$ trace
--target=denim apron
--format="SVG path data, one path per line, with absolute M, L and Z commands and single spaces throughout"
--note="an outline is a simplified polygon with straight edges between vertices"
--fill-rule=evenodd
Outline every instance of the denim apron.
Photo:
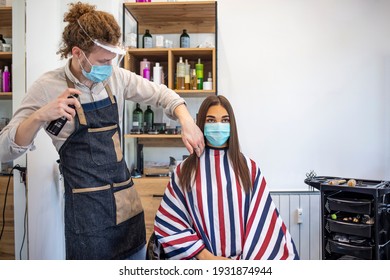
M 118 109 L 115 97 L 108 86 L 106 86 L 108 97 L 100 101 L 84 104 L 77 111 L 75 122 L 75 130 L 65 142 L 59 151 L 60 159 L 60 168 L 64 179 L 65 193 L 65 225 L 66 259 L 124 259 L 140 249 L 146 244 L 144 214 L 139 197 L 135 189 L 120 146 L 120 133 Z M 67 78 L 68 87 L 74 88 L 74 84 Z

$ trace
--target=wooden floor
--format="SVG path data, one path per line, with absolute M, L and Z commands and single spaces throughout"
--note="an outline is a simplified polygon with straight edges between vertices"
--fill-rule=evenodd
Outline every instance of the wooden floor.
M 13 181 L 12 176 L 9 185 L 7 198 L 5 212 L 5 221 L 3 234 L 0 241 L 0 260 L 15 260 L 15 254 L 14 249 L 15 245 L 14 238 L 14 214 Z M 3 223 L 4 223 L 3 219 L 4 201 L 9 178 L 8 176 L 0 176 L 0 232 L 3 227 Z

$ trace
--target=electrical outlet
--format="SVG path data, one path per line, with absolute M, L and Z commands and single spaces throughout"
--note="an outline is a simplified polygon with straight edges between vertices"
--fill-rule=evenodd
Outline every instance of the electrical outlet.
M 297 208 L 296 212 L 297 214 L 297 224 L 301 224 L 303 221 L 303 209 L 301 208 Z

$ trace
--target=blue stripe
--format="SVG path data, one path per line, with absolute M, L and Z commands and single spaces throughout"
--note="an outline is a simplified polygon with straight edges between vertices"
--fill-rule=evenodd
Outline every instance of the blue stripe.
M 265 222 L 269 211 L 272 200 L 269 194 L 266 201 L 266 202 L 262 211 L 262 212 L 259 223 L 254 235 L 252 244 L 251 245 L 248 251 L 248 255 L 246 256 L 247 258 L 252 255 L 256 244 L 258 243 L 254 242 L 260 239 L 260 235 L 264 227 Z
M 193 196 L 191 192 L 187 192 L 190 206 L 195 220 L 194 222 L 195 222 L 198 228 L 201 235 L 202 239 L 205 244 L 206 248 L 211 252 L 213 251 L 206 235 L 203 229 L 204 229 L 199 218 L 195 209 L 194 201 Z
M 212 187 L 213 189 L 211 177 L 210 154 L 210 149 L 205 149 L 205 165 L 207 193 L 208 208 L 210 225 L 210 234 L 209 232 L 211 244 L 213 249 L 217 248 L 216 245 L 214 221 L 213 208 L 214 208 L 213 203 L 213 198 Z M 215 253 L 214 250 L 211 250 L 212 253 Z
M 89 103 L 86 103 L 82 104 L 82 107 L 85 112 L 93 111 L 96 110 L 104 108 L 109 106 L 112 104 L 110 98 L 107 97 L 107 98 L 97 101 Z
M 172 176 L 170 180 L 172 189 L 174 192 L 177 198 L 182 204 L 186 206 L 186 200 L 183 194 L 183 192 L 182 188 L 177 185 L 175 179 L 175 173 L 173 172 L 171 176 Z
M 185 214 L 180 208 L 176 206 L 174 202 L 172 202 L 165 194 L 163 197 L 163 201 L 176 213 L 185 221 L 188 222 L 188 220 Z M 170 210 L 166 209 L 164 209 L 168 211 Z
M 235 219 L 233 197 L 232 183 L 231 181 L 229 165 L 229 160 L 227 152 L 226 152 L 223 159 L 224 163 L 224 167 L 226 174 L 225 173 L 227 184 L 226 188 L 227 192 L 227 196 L 229 209 L 230 232 L 230 237 L 231 243 L 230 254 L 234 256 L 235 255 L 237 254 L 236 249 L 236 242 L 235 235 L 236 237 Z
M 177 228 L 167 221 L 161 219 L 160 217 L 156 216 L 155 219 L 156 222 L 162 225 L 172 231 L 176 232 L 180 232 L 180 229 Z
M 190 245 L 186 247 L 180 247 L 175 250 L 172 251 L 168 253 L 165 252 L 165 253 L 167 257 L 168 258 L 172 258 L 180 254 L 187 252 L 193 245 Z M 172 248 L 171 246 L 170 248 Z
M 280 227 L 277 240 L 276 239 L 276 244 L 273 249 L 269 257 L 268 256 L 268 260 L 274 260 L 277 254 L 280 250 L 280 243 L 281 245 L 282 240 L 285 236 L 283 231 L 281 227 Z M 278 244 L 279 246 L 277 246 Z

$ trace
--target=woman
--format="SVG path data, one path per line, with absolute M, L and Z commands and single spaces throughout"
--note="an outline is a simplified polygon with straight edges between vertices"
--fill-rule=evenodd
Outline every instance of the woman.
M 34 149 L 34 138 L 42 127 L 46 129 L 51 121 L 65 116 L 68 121 L 58 135 L 48 133 L 60 156 L 60 165 L 65 187 L 65 235 L 67 259 L 145 259 L 145 226 L 142 206 L 127 168 L 120 145 L 123 109 L 125 100 L 145 103 L 164 108 L 167 115 L 174 119 L 178 119 L 182 127 L 182 140 L 191 154 L 195 148 L 199 156 L 204 146 L 203 136 L 190 115 L 182 98 L 165 86 L 155 84 L 129 71 L 113 65 L 113 61 L 120 61 L 125 52 L 119 45 L 121 34 L 119 25 L 111 14 L 96 10 L 95 6 L 78 2 L 70 5 L 69 11 L 65 15 L 63 20 L 67 23 L 62 36 L 62 45 L 59 51 L 62 58 L 70 57 L 67 64 L 63 67 L 46 73 L 32 85 L 8 126 L 0 132 L 0 161 L 5 162 L 11 161 L 28 151 Z M 67 98 L 77 94 L 78 98 Z
M 228 100 L 223 96 L 208 96 L 201 105 L 198 113 L 197 122 L 204 134 L 206 145 L 204 152 L 200 158 L 191 155 L 177 167 L 170 180 L 155 219 L 155 234 L 157 238 L 157 244 L 163 251 L 165 258 L 178 259 L 299 259 L 292 239 L 273 202 L 267 189 L 265 180 L 256 163 L 243 155 L 240 151 L 235 118 L 233 110 Z

